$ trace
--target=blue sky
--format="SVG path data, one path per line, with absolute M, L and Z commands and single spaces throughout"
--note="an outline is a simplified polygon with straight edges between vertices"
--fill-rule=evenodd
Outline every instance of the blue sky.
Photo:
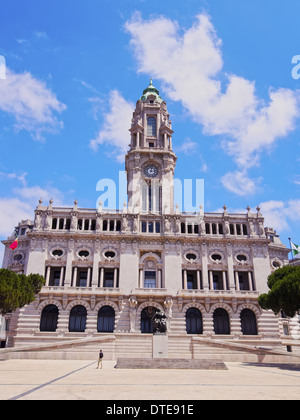
M 20 219 L 33 217 L 35 207 L 41 196 L 46 204 L 52 197 L 55 205 L 71 206 L 76 198 L 80 207 L 95 207 L 99 193 L 96 189 L 97 182 L 104 178 L 118 179 L 119 171 L 124 170 L 124 156 L 128 142 L 131 113 L 150 77 L 167 104 L 174 131 L 173 146 L 178 158 L 175 176 L 180 179 L 205 179 L 205 211 L 216 211 L 227 205 L 229 211 L 246 211 L 247 204 L 255 211 L 257 205 L 261 206 L 266 222 L 277 230 L 286 246 L 290 235 L 295 243 L 300 243 L 300 125 L 300 81 L 292 78 L 292 58 L 300 53 L 298 25 L 300 5 L 298 0 L 188 0 L 184 1 L 130 0 L 71 0 L 44 2 L 37 0 L 12 0 L 2 4 L 0 14 L 0 54 L 6 61 L 6 80 L 0 78 L 0 239 L 6 238 Z M 4 250 L 1 244 L 0 257 Z

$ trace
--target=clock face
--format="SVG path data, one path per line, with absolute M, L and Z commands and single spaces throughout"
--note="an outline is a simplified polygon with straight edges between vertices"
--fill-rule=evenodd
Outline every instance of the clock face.
M 158 174 L 158 170 L 155 166 L 151 165 L 149 166 L 147 166 L 144 171 L 146 176 L 152 178 L 157 176 Z

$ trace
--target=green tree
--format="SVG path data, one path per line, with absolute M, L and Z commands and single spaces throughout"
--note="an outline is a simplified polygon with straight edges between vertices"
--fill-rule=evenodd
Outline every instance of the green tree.
M 285 266 L 273 272 L 268 278 L 268 286 L 270 290 L 267 294 L 260 295 L 258 301 L 260 306 L 264 309 L 271 309 L 277 315 L 282 309 L 288 317 L 294 317 L 300 309 L 300 266 Z
M 30 303 L 35 300 L 35 295 L 38 294 L 45 283 L 44 277 L 37 274 L 31 274 L 27 276 L 23 274 L 17 274 L 14 272 L 7 269 L 0 269 L 0 312 L 3 316 L 6 313 L 13 311 L 26 305 Z

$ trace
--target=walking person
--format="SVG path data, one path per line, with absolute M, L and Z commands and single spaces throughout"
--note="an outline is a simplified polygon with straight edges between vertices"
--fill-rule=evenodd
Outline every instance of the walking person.
M 100 364 L 101 364 L 101 370 L 103 366 L 102 361 L 102 360 L 104 356 L 103 352 L 100 348 L 98 363 L 97 369 L 98 369 Z

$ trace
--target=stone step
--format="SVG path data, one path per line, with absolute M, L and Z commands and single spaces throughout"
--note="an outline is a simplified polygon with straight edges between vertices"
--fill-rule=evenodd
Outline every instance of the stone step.
M 158 359 L 132 358 L 118 358 L 117 361 L 116 368 L 123 369 L 187 369 L 210 370 L 227 370 L 228 368 L 222 360 L 214 359 L 209 360 L 199 359 Z

